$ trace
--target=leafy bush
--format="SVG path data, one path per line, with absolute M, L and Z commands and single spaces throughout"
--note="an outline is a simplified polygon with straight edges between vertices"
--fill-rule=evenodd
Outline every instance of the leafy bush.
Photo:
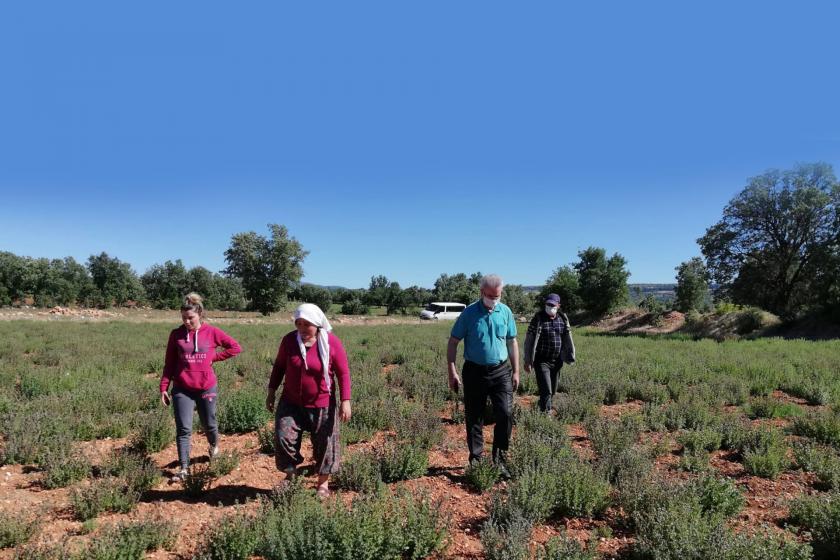
M 92 539 L 78 557 L 87 560 L 142 560 L 147 552 L 169 547 L 174 543 L 175 531 L 170 522 L 162 520 L 157 521 L 143 520 L 144 521 L 123 523 L 110 527 Z
M 411 442 L 415 446 L 428 450 L 442 441 L 444 434 L 441 421 L 437 414 L 436 410 L 422 404 L 423 403 L 413 403 L 396 409 L 391 421 L 398 439 Z
M 91 466 L 88 460 L 82 455 L 76 452 L 64 450 L 51 450 L 46 452 L 41 462 L 44 469 L 43 486 L 48 489 L 65 487 L 84 479 L 91 471 Z
M 840 490 L 840 456 L 830 447 L 808 443 L 798 442 L 794 446 L 794 455 L 796 466 L 807 472 L 814 472 L 822 486 L 830 490 Z
M 771 397 L 759 397 L 752 400 L 746 410 L 747 415 L 752 418 L 787 418 L 802 415 L 802 409 L 797 405 L 790 403 L 783 403 Z
M 113 453 L 103 467 L 104 473 L 111 476 L 122 477 L 127 487 L 142 496 L 154 487 L 160 479 L 160 471 L 155 463 L 149 457 L 126 448 Z
M 299 484 L 294 484 L 272 495 L 272 503 L 266 505 L 260 513 L 260 531 L 255 554 L 270 560 L 336 560 L 344 558 L 396 558 L 417 559 L 424 558 L 441 549 L 445 542 L 447 520 L 440 512 L 439 504 L 432 503 L 425 496 L 415 497 L 403 492 L 393 495 L 389 492 L 367 495 L 355 499 L 348 509 L 340 500 L 322 502 Z
M 473 462 L 465 469 L 465 478 L 469 486 L 481 493 L 486 491 L 493 487 L 500 477 L 500 469 L 489 458 L 484 458 Z
M 795 418 L 793 424 L 793 431 L 795 434 L 812 438 L 820 442 L 828 444 L 840 449 L 840 408 L 835 410 L 813 413 L 807 416 Z
M 260 527 L 258 523 L 252 516 L 238 512 L 222 519 L 211 532 L 195 556 L 196 560 L 246 560 L 252 556 L 257 546 L 260 533 Z
M 536 560 L 594 560 L 598 557 L 596 549 L 597 541 L 591 542 L 589 546 L 584 546 L 574 539 L 564 536 L 557 536 L 551 538 L 545 545 L 545 546 L 536 556 Z
M 768 428 L 756 427 L 745 434 L 744 440 L 740 442 L 739 448 L 743 461 L 743 465 L 748 473 L 767 478 L 774 479 L 790 465 L 787 456 L 787 448 L 782 434 L 776 428 Z
M 343 303 L 341 309 L 341 313 L 347 315 L 365 315 L 369 314 L 370 310 L 368 306 L 363 303 L 360 299 L 355 299 L 355 298 Z
M 83 521 L 94 518 L 105 512 L 126 513 L 134 509 L 140 498 L 139 493 L 128 487 L 125 481 L 111 477 L 96 480 L 88 486 L 76 489 L 71 492 L 70 499 L 72 508 L 77 519 Z
M 265 395 L 253 388 L 244 388 L 232 392 L 224 398 L 219 400 L 218 428 L 221 433 L 243 433 L 260 429 L 269 421 L 270 415 L 265 408 Z
M 267 425 L 257 429 L 257 434 L 260 451 L 265 454 L 273 455 L 275 452 L 275 437 L 273 425 Z
M 382 483 L 382 478 L 378 459 L 373 452 L 357 452 L 350 455 L 347 459 L 342 461 L 339 471 L 333 479 L 333 483 L 336 488 L 361 492 L 375 492 Z
M 412 479 L 425 475 L 428 469 L 428 450 L 415 444 L 390 442 L 383 447 L 378 454 L 381 475 L 384 482 L 393 482 Z
M 146 453 L 155 453 L 161 451 L 174 440 L 174 431 L 171 419 L 169 418 L 168 414 L 156 410 L 145 413 L 142 413 L 138 418 L 136 428 L 136 433 L 132 439 L 131 446 L 138 451 Z
M 677 442 L 683 446 L 686 452 L 694 452 L 703 451 L 710 452 L 719 449 L 722 443 L 723 436 L 719 431 L 711 429 L 702 429 L 700 430 L 694 430 L 683 432 L 677 436 Z
M 0 549 L 16 547 L 28 541 L 35 533 L 39 527 L 37 520 L 30 520 L 19 514 L 15 514 L 7 512 L 0 512 Z
M 189 472 L 183 481 L 184 492 L 191 497 L 199 497 L 209 490 L 215 479 L 215 474 L 211 467 L 207 465 L 197 465 L 190 468 Z
M 579 422 L 595 415 L 597 411 L 596 403 L 589 397 L 577 394 L 558 393 L 553 396 L 552 405 L 556 413 L 557 419 L 564 423 L 575 422 Z
M 543 434 L 526 431 L 520 431 L 511 443 L 511 447 L 509 451 L 507 465 L 514 478 L 518 478 L 526 472 L 541 469 L 545 466 L 554 464 L 563 457 L 571 457 L 573 453 L 566 438 L 559 440 Z
M 803 496 L 792 503 L 790 517 L 792 522 L 805 528 L 811 532 L 814 555 L 817 560 L 826 560 L 835 559 L 837 552 L 840 548 L 840 493 L 835 492 L 827 495 L 815 496 Z
M 704 476 L 693 482 L 693 493 L 698 496 L 704 512 L 711 515 L 721 516 L 727 518 L 734 516 L 742 509 L 745 503 L 745 499 L 734 483 L 730 480 L 713 476 Z
M 240 454 L 236 450 L 218 453 L 219 454 L 211 459 L 210 466 L 211 475 L 215 478 L 221 477 L 231 473 L 240 464 Z
M 531 522 L 522 517 L 516 517 L 504 523 L 500 523 L 492 519 L 488 520 L 481 530 L 480 537 L 486 560 L 526 560 L 530 558 L 529 543 L 531 532 Z

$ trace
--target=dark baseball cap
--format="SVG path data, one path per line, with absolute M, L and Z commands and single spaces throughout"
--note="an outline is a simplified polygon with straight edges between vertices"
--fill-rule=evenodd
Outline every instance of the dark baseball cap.
M 545 299 L 545 303 L 549 303 L 554 304 L 559 306 L 561 302 L 560 296 L 554 293 L 550 293 Z

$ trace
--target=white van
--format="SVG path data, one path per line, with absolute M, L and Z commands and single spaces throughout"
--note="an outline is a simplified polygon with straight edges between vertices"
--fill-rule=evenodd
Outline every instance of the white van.
M 450 319 L 452 320 L 457 319 L 467 306 L 461 303 L 447 302 L 431 302 L 420 314 L 420 318 L 430 320 Z

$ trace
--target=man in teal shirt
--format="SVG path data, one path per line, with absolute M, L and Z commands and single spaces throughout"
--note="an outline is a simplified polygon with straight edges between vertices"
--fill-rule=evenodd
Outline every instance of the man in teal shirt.
M 490 397 L 493 406 L 495 421 L 492 457 L 504 475 L 508 475 L 504 462 L 509 443 L 512 427 L 512 398 L 520 379 L 516 323 L 511 310 L 500 302 L 504 282 L 499 276 L 490 274 L 481 279 L 481 298 L 467 307 L 454 324 L 448 344 L 447 354 L 449 385 L 456 392 L 463 383 L 466 427 L 470 463 L 482 458 L 484 450 L 483 426 L 486 401 Z M 460 340 L 464 341 L 464 364 L 462 372 L 463 379 L 459 377 L 456 365 L 457 349 Z

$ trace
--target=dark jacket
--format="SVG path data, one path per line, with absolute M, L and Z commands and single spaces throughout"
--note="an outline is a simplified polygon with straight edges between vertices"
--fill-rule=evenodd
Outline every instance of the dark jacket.
M 541 330 L 541 325 L 545 322 L 551 320 L 543 310 L 539 310 L 534 316 L 531 321 L 526 334 L 524 346 L 524 362 L 533 366 Z M 565 328 L 561 336 L 562 340 L 560 357 L 563 363 L 571 364 L 575 362 L 575 349 L 571 332 L 569 320 L 566 314 L 560 312 L 559 317 L 565 324 Z

